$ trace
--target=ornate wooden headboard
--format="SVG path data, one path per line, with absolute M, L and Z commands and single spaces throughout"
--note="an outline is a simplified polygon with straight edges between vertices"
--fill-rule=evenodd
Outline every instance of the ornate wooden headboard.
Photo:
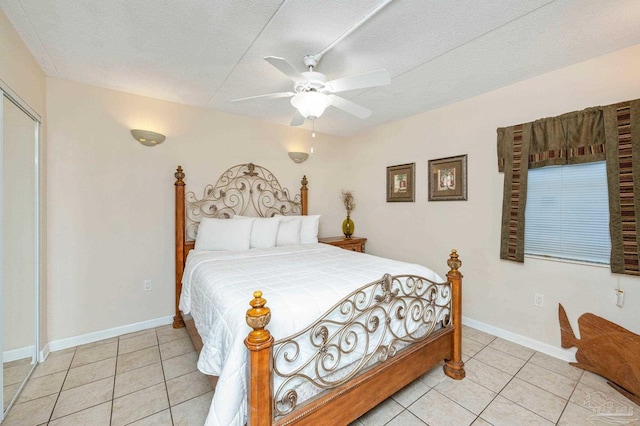
M 193 249 L 198 226 L 202 218 L 229 218 L 235 215 L 243 215 L 261 217 L 270 217 L 276 214 L 287 215 L 308 215 L 308 192 L 306 175 L 302 177 L 300 192 L 292 198 L 288 189 L 282 187 L 277 179 L 268 169 L 251 163 L 234 166 L 225 171 L 214 185 L 208 184 L 204 190 L 203 197 L 199 199 L 193 191 L 185 193 L 185 174 L 179 165 L 175 175 L 175 255 L 176 265 L 175 278 L 176 286 L 175 303 L 176 313 L 173 324 L 174 328 L 184 327 L 184 322 L 179 307 L 179 300 L 182 287 L 182 277 L 187 254 Z

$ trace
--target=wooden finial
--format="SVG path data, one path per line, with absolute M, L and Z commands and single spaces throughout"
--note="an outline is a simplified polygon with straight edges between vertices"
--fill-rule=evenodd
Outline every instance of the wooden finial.
M 458 269 L 461 267 L 462 263 L 457 253 L 457 250 L 453 249 L 451 252 L 449 260 L 447 262 L 448 266 L 451 268 L 451 272 L 458 272 Z
M 175 185 L 184 185 L 184 181 L 183 180 L 185 176 L 185 175 L 181 166 L 179 165 L 175 174 L 174 175 L 177 180 L 176 179 Z
M 271 317 L 271 313 L 269 308 L 265 307 L 266 301 L 262 296 L 262 291 L 255 291 L 253 294 L 254 297 L 249 304 L 253 307 L 246 312 L 246 323 L 254 330 L 248 334 L 247 340 L 251 343 L 256 344 L 265 342 L 269 340 L 271 336 L 269 331 L 264 329 L 269 322 Z
M 302 187 L 301 189 L 308 189 L 307 187 L 308 181 L 306 175 L 304 175 L 301 181 Z

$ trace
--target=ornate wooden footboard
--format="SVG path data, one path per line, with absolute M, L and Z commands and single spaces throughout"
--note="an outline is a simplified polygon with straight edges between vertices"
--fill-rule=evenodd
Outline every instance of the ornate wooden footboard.
M 414 276 L 387 276 L 354 292 L 335 305 L 327 314 L 304 330 L 277 342 L 265 328 L 270 321 L 271 313 L 260 291 L 256 291 L 245 319 L 252 330 L 244 342 L 250 352 L 249 412 L 248 425 L 322 425 L 330 415 L 332 424 L 348 424 L 426 372 L 440 361 L 445 360 L 444 373 L 455 379 L 462 379 L 465 375 L 461 354 L 461 292 L 462 276 L 458 269 L 462 265 L 454 249 L 448 261 L 448 283 L 435 283 L 425 278 Z M 297 385 L 305 381 L 323 392 L 298 407 Z M 304 358 L 301 352 L 302 341 L 306 341 L 313 347 L 311 356 Z M 276 375 L 283 381 L 274 389 Z

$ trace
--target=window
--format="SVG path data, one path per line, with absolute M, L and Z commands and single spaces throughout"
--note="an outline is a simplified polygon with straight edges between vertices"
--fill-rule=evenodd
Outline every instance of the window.
M 611 248 L 609 228 L 609 211 L 606 169 L 605 161 L 577 165 L 551 166 L 528 170 L 527 203 L 525 213 L 525 254 L 588 262 L 609 265 Z

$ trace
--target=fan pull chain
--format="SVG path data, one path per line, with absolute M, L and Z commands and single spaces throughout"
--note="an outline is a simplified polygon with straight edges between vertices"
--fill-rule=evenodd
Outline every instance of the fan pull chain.
M 315 130 L 315 120 L 312 120 L 312 138 L 315 138 L 316 137 Z

